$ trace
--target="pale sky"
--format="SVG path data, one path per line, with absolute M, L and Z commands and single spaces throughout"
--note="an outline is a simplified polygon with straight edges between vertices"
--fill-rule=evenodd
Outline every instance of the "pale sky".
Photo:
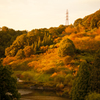
M 100 9 L 100 0 L 0 0 L 0 27 L 5 26 L 9 27 L 7 28 L 12 28 L 16 30 L 27 30 L 29 31 L 33 29 L 40 28 L 44 28 L 57 27 L 62 24 L 65 25 L 66 15 L 66 11 L 68 8 L 69 16 L 69 23 L 72 24 L 78 18 L 82 18 L 86 16 L 87 15 L 91 14 Z

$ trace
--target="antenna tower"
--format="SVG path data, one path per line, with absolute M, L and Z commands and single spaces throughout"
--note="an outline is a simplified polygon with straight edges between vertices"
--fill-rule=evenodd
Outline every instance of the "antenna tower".
M 65 25 L 68 26 L 69 24 L 68 13 L 68 8 L 66 11 L 66 21 Z

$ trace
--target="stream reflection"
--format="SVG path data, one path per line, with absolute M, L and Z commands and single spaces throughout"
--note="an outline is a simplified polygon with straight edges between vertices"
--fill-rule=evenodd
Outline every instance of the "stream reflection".
M 21 93 L 21 99 L 19 100 L 71 100 L 69 99 L 61 97 L 58 97 L 56 93 L 57 92 L 50 91 L 36 90 L 23 89 L 19 89 L 19 93 Z

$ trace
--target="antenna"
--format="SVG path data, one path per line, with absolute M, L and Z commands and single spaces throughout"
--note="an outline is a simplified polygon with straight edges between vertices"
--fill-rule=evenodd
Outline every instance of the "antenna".
M 68 13 L 68 8 L 66 11 L 66 20 L 65 25 L 68 26 L 69 24 Z

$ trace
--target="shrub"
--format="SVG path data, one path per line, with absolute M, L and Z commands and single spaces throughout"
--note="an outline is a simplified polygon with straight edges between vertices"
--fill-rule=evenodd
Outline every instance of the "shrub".
M 65 57 L 63 56 L 70 55 L 70 56 L 74 55 L 75 51 L 75 47 L 73 43 L 70 39 L 66 38 L 68 39 L 65 38 L 61 43 L 59 48 L 58 51 L 58 55 L 61 57 Z
M 66 65 L 70 63 L 72 59 L 72 57 L 70 56 L 66 56 L 64 59 L 64 64 Z
M 85 98 L 85 100 L 100 100 L 100 94 L 93 92 L 95 93 L 89 93 Z

